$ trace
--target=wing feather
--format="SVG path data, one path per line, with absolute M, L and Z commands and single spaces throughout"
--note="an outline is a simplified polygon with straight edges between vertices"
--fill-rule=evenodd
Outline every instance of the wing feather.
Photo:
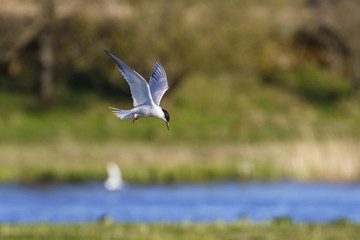
M 109 52 L 105 50 L 105 51 L 115 62 L 119 68 L 119 70 L 122 74 L 129 85 L 130 87 L 133 100 L 133 105 L 134 107 L 145 104 L 149 104 L 153 101 L 151 95 L 149 86 L 145 79 L 135 71 L 126 65 L 126 64 L 116 57 Z
M 167 78 L 165 71 L 161 64 L 160 64 L 157 60 L 153 69 L 152 75 L 150 78 L 149 85 L 152 98 L 155 104 L 160 105 L 160 102 L 164 94 L 168 89 L 168 85 Z

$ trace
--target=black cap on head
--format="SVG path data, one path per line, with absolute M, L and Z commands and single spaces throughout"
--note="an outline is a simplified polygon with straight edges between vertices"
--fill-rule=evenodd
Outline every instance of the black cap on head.
M 166 119 L 169 123 L 170 117 L 170 116 L 168 112 L 164 109 L 161 110 L 165 113 L 164 114 Z

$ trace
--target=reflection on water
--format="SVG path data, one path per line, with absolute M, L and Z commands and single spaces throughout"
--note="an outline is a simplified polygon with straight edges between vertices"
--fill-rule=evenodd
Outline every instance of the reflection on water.
M 75 185 L 51 185 L 32 187 L 28 187 L 16 184 L 0 185 L 0 223 L 26 223 L 53 222 L 57 223 L 90 222 L 96 221 L 102 216 L 106 215 L 110 216 L 117 222 L 169 222 L 173 223 L 185 221 L 198 222 L 210 222 L 219 221 L 232 222 L 241 219 L 247 219 L 257 222 L 267 221 L 279 217 L 286 216 L 297 222 L 328 222 L 341 218 L 360 223 L 360 185 L 319 184 L 275 183 L 265 184 L 261 183 L 241 184 L 230 183 L 164 186 L 160 185 L 149 186 L 127 185 L 121 190 L 112 192 L 105 190 L 102 183 L 91 183 Z

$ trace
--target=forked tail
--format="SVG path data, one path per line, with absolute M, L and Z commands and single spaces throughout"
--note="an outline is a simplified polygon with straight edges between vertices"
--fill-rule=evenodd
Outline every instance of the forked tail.
M 134 117 L 131 110 L 123 110 L 111 107 L 108 108 L 113 109 L 113 111 L 112 111 L 116 117 L 117 117 L 121 119 L 130 119 Z

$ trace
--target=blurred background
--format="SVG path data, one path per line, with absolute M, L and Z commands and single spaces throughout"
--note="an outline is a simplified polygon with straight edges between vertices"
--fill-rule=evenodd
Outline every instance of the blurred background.
M 238 0 L 226 1 L 158 1 L 103 0 L 84 0 L 70 1 L 0 0 L 0 181 L 43 182 L 76 182 L 106 178 L 106 163 L 110 161 L 118 163 L 127 182 L 136 183 L 200 182 L 222 180 L 281 180 L 353 182 L 359 180 L 360 104 L 359 88 L 360 84 L 360 30 L 359 1 L 353 0 L 279 0 L 261 1 Z M 133 107 L 129 87 L 113 62 L 102 49 L 110 51 L 148 80 L 156 60 L 160 61 L 166 71 L 170 87 L 162 101 L 162 105 L 171 115 L 169 133 L 163 122 L 153 118 L 141 119 L 134 124 L 130 121 L 121 121 L 113 116 L 109 106 L 127 109 Z

